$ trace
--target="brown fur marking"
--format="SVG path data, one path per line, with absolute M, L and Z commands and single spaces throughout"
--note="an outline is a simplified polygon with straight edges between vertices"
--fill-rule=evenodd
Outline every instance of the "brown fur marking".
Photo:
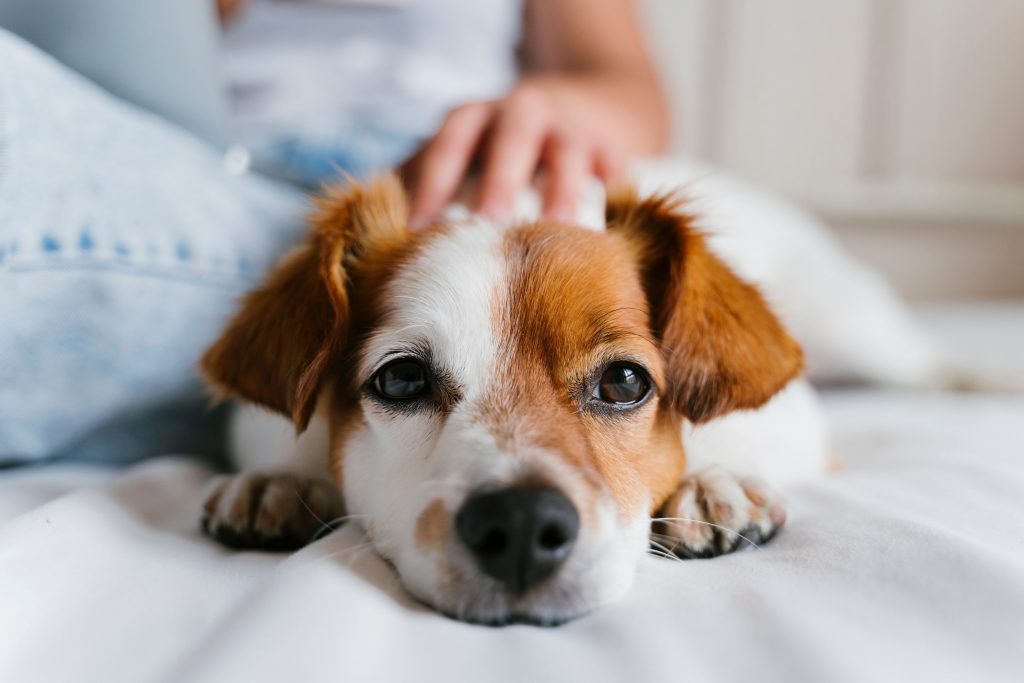
M 447 542 L 451 527 L 450 516 L 442 499 L 435 499 L 427 505 L 417 519 L 415 529 L 415 536 L 417 544 L 425 550 L 430 550 L 441 552 Z

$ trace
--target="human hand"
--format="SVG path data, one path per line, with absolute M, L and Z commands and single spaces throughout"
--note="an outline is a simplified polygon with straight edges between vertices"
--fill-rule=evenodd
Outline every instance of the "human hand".
M 617 175 L 624 157 L 616 141 L 616 132 L 598 124 L 600 108 L 607 105 L 608 89 L 573 76 L 525 77 L 504 99 L 469 103 L 452 110 L 436 134 L 402 166 L 402 175 L 411 194 L 409 227 L 419 228 L 434 218 L 455 196 L 472 165 L 479 164 L 481 181 L 474 208 L 483 214 L 499 218 L 511 215 L 517 194 L 530 184 L 538 170 L 546 174 L 542 198 L 543 216 L 568 220 L 573 216 L 587 178 L 593 174 L 607 182 Z

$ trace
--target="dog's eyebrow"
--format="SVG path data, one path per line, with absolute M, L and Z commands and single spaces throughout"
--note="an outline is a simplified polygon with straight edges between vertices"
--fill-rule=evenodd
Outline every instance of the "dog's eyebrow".
M 593 331 L 591 337 L 591 345 L 596 346 L 618 342 L 630 337 L 639 338 L 647 342 L 657 349 L 658 344 L 645 328 L 640 332 L 635 325 L 626 325 L 610 319 L 618 314 L 626 312 L 639 313 L 642 317 L 646 313 L 643 309 L 632 307 L 618 307 L 596 316 L 591 322 Z
M 635 338 L 638 338 L 646 342 L 656 349 L 660 346 L 646 331 L 640 332 L 634 329 L 616 325 L 603 325 L 593 332 L 590 341 L 592 347 L 608 345 L 624 341 Z
M 411 356 L 429 363 L 432 359 L 432 349 L 428 342 L 424 340 L 414 340 L 393 346 L 388 349 L 378 357 L 374 364 L 375 369 L 380 367 L 384 364 L 398 357 L 407 356 Z

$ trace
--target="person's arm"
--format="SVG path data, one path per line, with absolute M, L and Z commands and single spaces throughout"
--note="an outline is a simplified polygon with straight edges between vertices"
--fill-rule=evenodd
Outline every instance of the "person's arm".
M 526 77 L 548 73 L 566 78 L 574 87 L 603 105 L 591 113 L 593 126 L 611 132 L 626 154 L 650 154 L 663 151 L 668 141 L 669 126 L 667 106 L 644 41 L 633 0 L 532 0 L 527 6 L 524 64 Z
M 668 118 L 664 98 L 647 54 L 632 0 L 530 0 L 527 6 L 524 31 L 524 72 L 518 85 L 502 100 L 467 104 L 452 110 L 439 131 L 405 166 L 404 173 L 412 194 L 410 225 L 427 222 L 452 199 L 474 159 L 482 161 L 482 181 L 476 207 L 482 212 L 497 216 L 510 213 L 516 194 L 528 184 L 539 168 L 548 174 L 543 205 L 546 216 L 569 217 L 574 211 L 587 175 L 594 174 L 609 180 L 629 157 L 663 151 L 668 137 Z

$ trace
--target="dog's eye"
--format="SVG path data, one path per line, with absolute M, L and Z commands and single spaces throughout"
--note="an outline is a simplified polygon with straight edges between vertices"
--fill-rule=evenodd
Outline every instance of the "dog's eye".
M 374 383 L 376 388 L 383 397 L 400 400 L 417 398 L 428 392 L 429 386 L 427 371 L 420 363 L 409 359 L 399 359 L 387 365 L 377 373 Z
M 594 391 L 594 397 L 608 403 L 623 405 L 633 404 L 644 398 L 650 389 L 650 384 L 645 372 L 633 364 L 620 363 L 609 366 L 604 372 Z

